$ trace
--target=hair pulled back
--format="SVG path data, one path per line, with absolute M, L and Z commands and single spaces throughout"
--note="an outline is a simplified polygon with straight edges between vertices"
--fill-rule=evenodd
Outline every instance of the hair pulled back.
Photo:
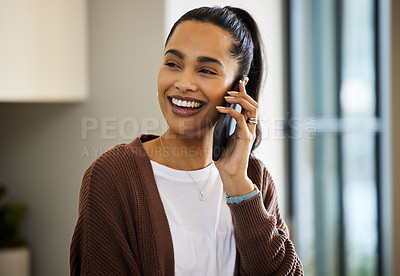
M 179 24 L 191 20 L 213 24 L 221 28 L 231 34 L 233 38 L 233 42 L 230 51 L 231 56 L 239 63 L 239 69 L 236 77 L 238 81 L 243 75 L 247 75 L 249 79 L 246 89 L 247 93 L 255 100 L 258 101 L 262 86 L 264 71 L 264 64 L 263 45 L 258 26 L 252 16 L 246 11 L 242 9 L 230 6 L 220 7 L 201 7 L 189 11 L 180 18 L 173 26 L 166 40 L 165 47 L 170 38 Z M 261 141 L 261 129 L 258 123 L 256 129 L 256 138 L 252 150 L 256 148 Z

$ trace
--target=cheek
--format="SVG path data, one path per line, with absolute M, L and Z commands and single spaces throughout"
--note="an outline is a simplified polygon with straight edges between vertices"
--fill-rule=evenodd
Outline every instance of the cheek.
M 216 105 L 216 106 L 218 105 L 222 105 L 224 102 L 224 96 L 226 91 L 219 91 L 219 92 L 214 94 L 210 97 L 210 101 Z
M 166 101 L 165 96 L 165 92 L 168 88 L 169 83 L 165 73 L 162 69 L 160 69 L 157 79 L 157 91 L 158 101 L 160 105 L 162 111 L 164 112 L 164 102 Z
M 165 74 L 162 69 L 160 69 L 158 74 L 157 81 L 157 87 L 159 96 L 161 93 L 162 95 L 163 89 L 164 91 L 163 87 L 164 89 L 166 84 L 165 82 L 166 82 Z
M 225 96 L 227 95 L 227 91 L 229 90 L 228 86 L 225 84 L 223 83 L 221 84 L 210 86 L 204 89 L 203 91 L 207 91 L 207 95 L 206 95 L 210 102 L 211 102 L 215 105 L 221 105 L 225 102 L 224 97 Z

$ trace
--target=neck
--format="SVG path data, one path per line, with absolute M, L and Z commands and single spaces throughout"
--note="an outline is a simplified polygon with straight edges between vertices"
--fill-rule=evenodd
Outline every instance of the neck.
M 201 137 L 189 137 L 177 134 L 167 130 L 160 138 L 160 144 L 165 154 L 162 154 L 165 160 L 169 166 L 179 169 L 190 170 L 195 170 L 203 168 L 209 165 L 212 161 L 212 131 Z

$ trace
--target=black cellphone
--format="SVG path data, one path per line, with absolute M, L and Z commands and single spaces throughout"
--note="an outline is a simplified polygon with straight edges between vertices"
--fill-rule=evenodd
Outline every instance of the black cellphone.
M 227 114 L 221 114 L 218 120 L 214 129 L 213 138 L 213 148 L 212 157 L 213 161 L 219 160 L 226 145 L 229 137 L 235 132 L 236 126 L 236 120 L 231 116 Z M 229 107 L 234 109 L 240 113 L 242 108 L 239 104 L 232 104 L 225 102 L 225 107 Z M 239 91 L 239 79 L 231 90 L 233 91 Z M 245 83 L 245 75 L 241 80 Z

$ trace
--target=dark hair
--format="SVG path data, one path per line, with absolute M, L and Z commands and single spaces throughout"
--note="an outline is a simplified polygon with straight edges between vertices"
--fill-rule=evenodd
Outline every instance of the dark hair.
M 182 16 L 173 26 L 166 40 L 165 47 L 176 28 L 180 23 L 191 20 L 207 23 L 211 23 L 225 30 L 231 34 L 233 38 L 233 44 L 230 51 L 232 57 L 237 60 L 239 67 L 237 78 L 239 80 L 244 75 L 249 76 L 249 81 L 246 87 L 246 91 L 254 100 L 258 101 L 262 85 L 264 72 L 264 59 L 263 44 L 257 23 L 248 12 L 242 9 L 229 6 L 224 7 L 202 7 L 191 10 Z M 256 129 L 256 138 L 252 148 L 253 151 L 261 142 L 261 129 L 258 123 Z

